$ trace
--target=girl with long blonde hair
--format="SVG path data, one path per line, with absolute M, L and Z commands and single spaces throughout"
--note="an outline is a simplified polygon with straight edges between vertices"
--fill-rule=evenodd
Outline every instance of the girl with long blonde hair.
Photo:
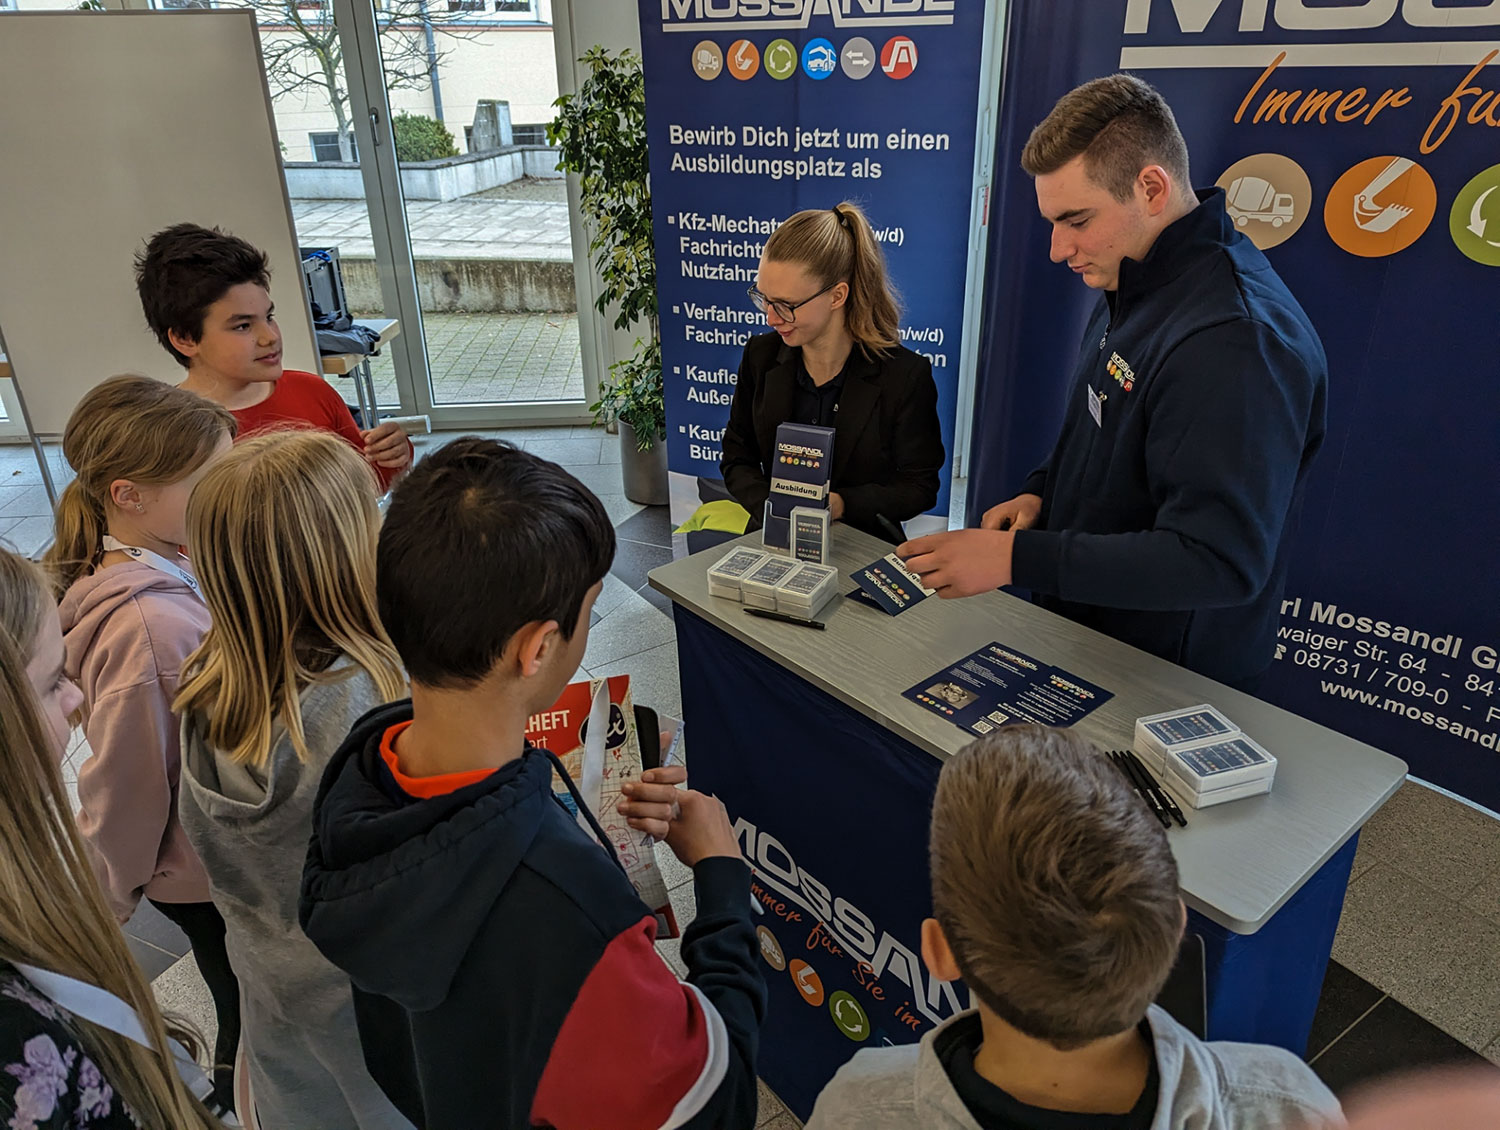
M 98 885 L 72 817 L 59 769 L 70 729 L 68 718 L 82 703 L 82 695 L 65 673 L 62 633 L 44 574 L 28 561 L 0 549 L 0 773 L 8 784 L 0 796 L 0 1112 L 7 1127 L 84 1126 L 105 1130 L 146 1127 L 180 1130 L 216 1130 L 220 1125 L 182 1080 L 166 1024 Z M 111 999 L 117 1013 L 131 1012 L 136 1025 L 99 1023 L 108 1016 L 87 1006 Z
M 317 1126 L 321 1130 L 393 1130 L 409 1126 L 369 1076 L 361 1051 L 349 982 L 304 936 L 297 918 L 302 868 L 312 830 L 313 805 L 324 768 L 360 715 L 407 693 L 404 671 L 375 611 L 375 554 L 379 520 L 375 479 L 366 463 L 336 436 L 312 431 L 284 431 L 248 438 L 210 470 L 194 492 L 188 511 L 188 546 L 213 622 L 201 648 L 191 657 L 176 706 L 183 716 L 183 784 L 180 803 L 182 824 L 207 869 L 213 893 L 227 920 L 229 953 L 242 979 L 246 1060 L 255 1112 L 265 1126 Z
M 144 376 L 112 377 L 88 392 L 73 412 L 63 436 L 63 453 L 77 474 L 58 501 L 55 541 L 45 557 L 60 603 L 69 674 L 77 680 L 86 700 L 84 727 L 90 752 L 79 771 L 79 826 L 96 874 L 118 922 L 130 920 L 143 896 L 185 933 L 214 1002 L 218 1029 L 214 1054 L 217 1101 L 232 1109 L 234 1060 L 239 1040 L 239 989 L 224 946 L 224 921 L 210 900 L 207 878 L 176 817 L 180 724 L 172 708 L 184 662 L 203 640 L 210 614 L 198 592 L 192 564 L 182 554 L 189 494 L 213 460 L 229 449 L 237 427 L 230 413 L 195 394 Z

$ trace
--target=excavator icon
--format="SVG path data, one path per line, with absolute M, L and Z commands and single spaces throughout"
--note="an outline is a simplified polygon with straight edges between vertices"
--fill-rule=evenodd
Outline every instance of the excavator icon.
M 1353 216 L 1356 226 L 1365 231 L 1380 233 L 1389 231 L 1413 212 L 1413 208 L 1398 204 L 1379 204 L 1374 200 L 1383 191 L 1413 167 L 1414 161 L 1398 157 L 1392 159 L 1388 165 L 1376 175 L 1364 189 L 1353 196 Z

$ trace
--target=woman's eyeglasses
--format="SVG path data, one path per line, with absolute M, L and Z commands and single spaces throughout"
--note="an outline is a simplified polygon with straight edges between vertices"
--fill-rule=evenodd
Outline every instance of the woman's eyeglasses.
M 754 286 L 748 289 L 747 293 L 755 307 L 762 312 L 773 311 L 779 319 L 789 323 L 795 323 L 795 314 L 796 310 L 833 289 L 839 283 L 835 282 L 808 298 L 795 303 L 771 299 Z

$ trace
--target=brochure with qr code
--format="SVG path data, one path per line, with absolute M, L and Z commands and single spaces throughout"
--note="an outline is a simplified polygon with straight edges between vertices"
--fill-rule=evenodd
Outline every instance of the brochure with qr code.
M 617 809 L 623 783 L 640 777 L 643 767 L 629 675 L 571 683 L 550 710 L 531 716 L 526 733 L 527 740 L 556 754 L 607 837 L 638 894 L 657 919 L 658 937 L 677 937 L 680 933 L 653 850 L 653 842 L 649 834 L 632 829 Z M 553 791 L 591 839 L 595 836 L 559 774 L 553 773 Z
M 973 735 L 982 736 L 1006 725 L 1030 723 L 1063 727 L 1073 725 L 1114 696 L 1108 691 L 1061 669 L 1039 661 L 996 641 L 903 692 L 905 697 L 942 716 Z

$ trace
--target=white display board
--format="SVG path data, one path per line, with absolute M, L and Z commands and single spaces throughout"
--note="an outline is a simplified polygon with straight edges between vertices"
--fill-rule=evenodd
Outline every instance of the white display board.
M 185 373 L 147 330 L 133 281 L 133 257 L 152 233 L 178 222 L 194 222 L 232 232 L 268 252 L 287 366 L 317 372 L 317 357 L 254 18 L 248 11 L 10 13 L 0 17 L 0 260 L 0 328 L 34 432 L 59 435 L 84 392 L 113 374 L 132 371 L 179 383 Z

